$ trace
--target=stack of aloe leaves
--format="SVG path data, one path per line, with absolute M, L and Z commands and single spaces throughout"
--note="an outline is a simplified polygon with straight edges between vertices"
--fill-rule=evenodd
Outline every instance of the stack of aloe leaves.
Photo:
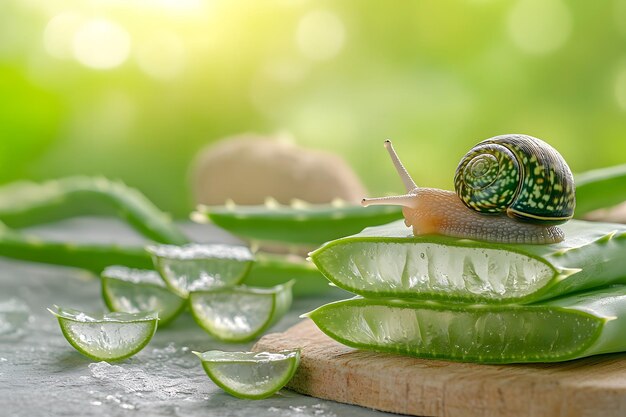
M 417 237 L 400 221 L 366 229 L 360 233 L 328 242 L 311 254 L 311 259 L 331 283 L 358 295 L 353 298 L 326 304 L 307 314 L 325 334 L 347 346 L 419 357 L 487 363 L 559 362 L 597 354 L 626 351 L 626 225 L 573 220 L 561 226 L 567 238 L 561 243 L 547 245 L 496 244 L 434 235 Z M 601 201 L 613 204 L 624 199 L 626 180 L 623 167 L 599 176 L 597 172 L 578 178 L 578 194 L 584 208 L 578 215 L 598 207 L 587 195 L 602 195 Z

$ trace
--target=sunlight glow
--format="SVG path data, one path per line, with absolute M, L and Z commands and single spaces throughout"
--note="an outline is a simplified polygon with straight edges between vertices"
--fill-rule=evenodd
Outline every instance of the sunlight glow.
M 298 25 L 296 35 L 296 42 L 302 54 L 309 59 L 322 61 L 330 59 L 336 56 L 344 46 L 346 34 L 344 25 L 337 15 L 330 11 L 311 11 L 301 19 Z
M 109 69 L 117 67 L 124 63 L 130 54 L 131 44 L 131 40 L 129 35 L 126 30 L 117 24 L 108 20 L 102 19 L 96 19 L 85 22 L 75 34 L 73 41 L 73 48 L 74 56 L 79 62 L 88 67 L 96 69 Z

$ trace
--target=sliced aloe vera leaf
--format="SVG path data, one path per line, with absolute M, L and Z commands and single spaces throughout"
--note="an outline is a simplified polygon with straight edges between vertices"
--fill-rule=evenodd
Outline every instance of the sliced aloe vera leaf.
M 112 266 L 106 268 L 101 275 L 102 295 L 107 306 L 110 310 L 115 312 L 138 313 L 144 311 L 157 311 L 159 316 L 159 328 L 166 325 L 183 311 L 186 305 L 186 300 L 169 290 L 166 286 L 162 278 L 156 271 L 148 270 L 133 269 L 121 266 Z
M 163 245 L 148 246 L 146 250 L 152 255 L 154 264 L 170 289 L 182 297 L 187 298 L 190 291 L 211 287 L 231 286 L 240 283 L 248 272 L 254 261 L 254 257 L 252 253 L 247 247 L 241 246 L 218 244 L 191 244 L 183 246 Z
M 211 222 L 238 236 L 255 241 L 288 243 L 296 245 L 308 245 L 317 246 L 324 242 L 361 231 L 364 227 L 383 224 L 403 217 L 400 208 L 391 206 L 379 206 L 364 208 L 356 205 L 336 204 L 317 204 L 297 203 L 290 206 L 286 205 L 281 205 L 272 200 L 271 204 L 252 206 L 240 206 L 232 204 L 223 206 L 199 206 L 196 212 L 192 214 L 192 219 L 201 222 Z
M 207 374 L 216 385 L 235 397 L 247 399 L 262 399 L 272 396 L 288 383 L 297 369 L 300 359 L 300 350 L 286 350 L 274 353 L 266 352 L 226 352 L 213 350 L 202 353 L 194 352 L 200 359 Z
M 497 244 L 435 235 L 415 236 L 401 221 L 367 229 L 356 235 L 329 242 L 311 254 L 312 261 L 330 281 L 351 292 L 368 297 L 451 299 L 468 302 L 507 303 L 528 303 L 569 293 L 626 281 L 626 225 L 588 222 L 573 220 L 561 226 L 567 238 L 561 243 L 548 245 Z
M 531 305 L 460 305 L 428 301 L 416 301 L 355 298 L 327 304 L 307 314 L 324 333 L 343 344 L 358 348 L 429 358 L 490 363 L 547 362 L 564 361 L 602 353 L 626 351 L 626 286 L 615 286 Z
M 158 313 L 154 312 L 128 313 L 120 313 L 116 312 L 97 315 L 89 314 L 77 310 L 55 306 L 51 309 L 47 309 L 57 318 L 64 336 L 75 349 L 84 355 L 98 361 L 120 360 L 130 357 L 142 350 L 149 342 L 157 329 Z
M 251 340 L 259 336 L 281 318 L 290 308 L 292 301 L 292 288 L 294 281 L 269 288 L 256 288 L 241 286 L 190 292 L 189 303 L 192 314 L 197 323 L 211 335 L 220 340 L 230 342 L 243 342 Z

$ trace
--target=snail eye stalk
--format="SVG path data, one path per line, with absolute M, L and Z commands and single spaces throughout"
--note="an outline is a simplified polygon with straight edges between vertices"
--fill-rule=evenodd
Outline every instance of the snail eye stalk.
M 388 152 L 397 171 L 403 182 L 407 192 L 410 193 L 418 188 L 418 187 L 411 177 L 399 158 L 390 140 L 385 140 L 384 145 Z

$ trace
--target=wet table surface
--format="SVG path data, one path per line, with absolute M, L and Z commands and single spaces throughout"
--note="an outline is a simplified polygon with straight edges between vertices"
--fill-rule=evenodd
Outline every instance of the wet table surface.
M 189 315 L 182 315 L 166 328 L 160 330 L 145 349 L 133 357 L 118 363 L 94 362 L 75 351 L 62 336 L 57 320 L 45 309 L 55 304 L 90 311 L 103 311 L 105 307 L 100 295 L 99 281 L 93 276 L 81 270 L 11 260 L 0 258 L 0 304 L 9 300 L 17 305 L 24 305 L 27 312 L 15 314 L 9 321 L 0 315 L 0 416 L 188 416 L 319 416 L 386 416 L 390 414 L 318 399 L 283 390 L 269 399 L 254 401 L 237 399 L 225 393 L 210 381 L 204 372 L 199 361 L 191 352 L 215 349 L 236 351 L 249 350 L 252 344 L 225 344 L 216 341 L 197 327 Z M 118 242 L 128 244 L 144 242 L 135 233 L 119 222 L 106 219 L 81 218 L 27 230 L 31 234 L 62 241 Z M 269 331 L 282 331 L 299 321 L 299 315 L 336 298 L 333 294 L 323 297 L 295 299 L 291 312 Z M 198 241 L 237 242 L 233 238 L 209 226 L 183 225 L 189 236 Z

